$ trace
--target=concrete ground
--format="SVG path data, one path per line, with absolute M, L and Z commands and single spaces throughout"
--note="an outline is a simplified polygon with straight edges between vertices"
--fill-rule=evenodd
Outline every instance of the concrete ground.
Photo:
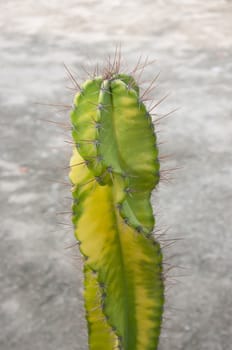
M 60 168 L 67 166 L 71 150 L 68 144 L 63 142 L 70 137 L 54 125 L 40 119 L 47 119 L 68 122 L 70 113 L 34 103 L 68 104 L 72 102 L 73 92 L 65 87 L 70 86 L 64 69 L 63 62 L 75 70 L 80 80 L 86 76 L 81 66 L 103 61 L 108 54 L 113 54 L 116 43 L 121 42 L 123 56 L 129 66 L 133 66 L 141 54 L 157 60 L 155 64 L 148 66 L 143 75 L 145 81 L 160 72 L 159 85 L 154 92 L 155 102 L 167 93 L 172 93 L 159 108 L 160 114 L 181 107 L 173 116 L 162 123 L 159 139 L 167 142 L 161 145 L 161 153 L 171 153 L 172 157 L 163 167 L 182 167 L 173 174 L 174 180 L 169 184 L 162 184 L 154 197 L 154 206 L 158 219 L 158 228 L 170 227 L 167 237 L 183 237 L 175 245 L 164 249 L 165 258 L 173 265 L 182 267 L 171 272 L 167 284 L 167 303 L 164 326 L 159 350 L 230 350 L 232 341 L 232 167 L 232 2 L 220 0 L 203 1 L 199 0 L 135 0 L 121 1 L 72 0 L 60 1 L 5 0 L 0 3 L 0 121 L 1 135 L 0 172 L 1 180 L 0 211 L 1 215 L 0 238 L 0 350 L 87 350 L 87 342 L 82 297 L 81 263 L 74 250 L 64 250 L 65 246 L 72 242 L 72 228 L 59 222 L 69 223 L 69 215 L 56 215 L 57 211 L 70 211 L 70 188 L 61 183 L 67 181 L 67 171 Z

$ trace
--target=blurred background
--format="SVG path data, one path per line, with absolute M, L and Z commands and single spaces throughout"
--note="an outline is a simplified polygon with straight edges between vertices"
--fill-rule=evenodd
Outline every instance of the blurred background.
M 164 249 L 165 260 L 177 268 L 168 273 L 165 319 L 160 342 L 160 350 L 228 350 L 232 343 L 232 166 L 232 2 L 220 0 L 203 1 L 197 0 L 114 0 L 110 1 L 46 0 L 0 0 L 0 120 L 1 136 L 0 170 L 1 182 L 0 209 L 1 217 L 0 238 L 0 349 L 5 350 L 87 350 L 86 326 L 83 309 L 81 260 L 75 249 L 64 249 L 74 243 L 70 217 L 70 190 L 66 170 L 71 152 L 69 131 L 42 119 L 64 123 L 65 129 L 69 122 L 69 110 L 74 94 L 63 63 L 72 69 L 79 83 L 88 76 L 83 66 L 89 71 L 96 62 L 104 63 L 109 55 L 114 55 L 116 45 L 120 43 L 125 67 L 133 68 L 141 55 L 155 61 L 143 71 L 144 89 L 148 81 L 160 72 L 157 88 L 152 92 L 155 103 L 168 93 L 168 97 L 157 109 L 157 113 L 166 114 L 175 108 L 179 109 L 159 125 L 160 154 L 172 154 L 171 158 L 162 164 L 163 168 L 181 168 L 170 174 L 173 179 L 160 185 L 153 197 L 158 229 L 169 229 L 166 236 L 170 239 L 182 238 Z M 61 107 L 46 106 L 38 103 L 65 105 Z

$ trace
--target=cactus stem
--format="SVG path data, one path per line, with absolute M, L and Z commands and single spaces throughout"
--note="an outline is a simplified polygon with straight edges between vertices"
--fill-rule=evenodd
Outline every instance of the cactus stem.
M 114 58 L 96 79 L 88 80 L 83 85 L 85 96 L 75 95 L 75 110 L 71 112 L 71 121 L 78 126 L 78 134 L 73 133 L 74 140 L 80 142 L 80 151 L 74 147 L 71 163 L 73 167 L 70 173 L 71 183 L 75 184 L 73 198 L 80 198 L 80 207 L 73 204 L 73 220 L 76 237 L 81 240 L 81 251 L 87 261 L 85 273 L 87 319 L 89 327 L 89 343 L 92 350 L 99 348 L 115 349 L 149 349 L 157 345 L 160 329 L 161 311 L 157 309 L 164 302 L 163 284 L 160 280 L 163 266 L 159 267 L 162 260 L 162 254 L 159 250 L 159 243 L 153 241 L 151 232 L 155 224 L 150 201 L 151 191 L 157 187 L 160 174 L 156 136 L 151 117 L 144 102 L 148 100 L 147 96 L 154 87 L 155 77 L 139 98 L 140 88 L 132 75 L 119 74 L 121 59 L 120 52 L 116 51 Z M 147 58 L 142 62 L 140 58 L 132 73 L 140 78 L 142 73 L 148 62 Z M 87 167 L 74 168 L 81 163 Z M 91 275 L 91 269 L 95 269 L 96 276 Z M 90 165 L 81 161 L 90 159 Z M 143 147 L 139 148 L 138 139 Z M 94 184 L 81 188 L 90 183 Z M 127 140 L 131 140 L 130 147 Z M 134 164 L 139 160 L 139 165 Z M 104 337 L 100 339 L 104 331 Z

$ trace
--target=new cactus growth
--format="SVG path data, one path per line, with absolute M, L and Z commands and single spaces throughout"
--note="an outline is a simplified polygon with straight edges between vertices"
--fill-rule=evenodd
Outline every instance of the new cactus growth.
M 158 183 L 160 177 L 158 151 L 155 132 L 151 117 L 140 96 L 140 89 L 132 75 L 119 74 L 119 64 L 114 64 L 100 75 L 86 81 L 74 98 L 74 106 L 71 113 L 72 133 L 74 144 L 72 157 L 70 163 L 70 178 L 72 185 L 73 204 L 72 208 L 75 236 L 79 243 L 80 250 L 84 257 L 84 296 L 89 339 L 89 350 L 110 350 L 114 349 L 135 350 L 152 350 L 157 349 L 161 326 L 164 300 L 164 290 L 162 270 L 162 254 L 160 246 L 153 233 L 155 222 L 151 202 L 151 193 Z

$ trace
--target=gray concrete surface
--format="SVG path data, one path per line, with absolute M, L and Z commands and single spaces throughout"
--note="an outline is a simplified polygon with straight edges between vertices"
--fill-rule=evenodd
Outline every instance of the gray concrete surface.
M 69 222 L 69 216 L 55 215 L 60 211 L 70 211 L 69 187 L 59 183 L 67 180 L 67 172 L 60 168 L 67 166 L 71 150 L 64 140 L 70 137 L 54 125 L 44 122 L 42 118 L 68 122 L 68 111 L 58 113 L 56 109 L 34 104 L 34 102 L 71 104 L 73 92 L 65 88 L 69 83 L 65 74 L 63 62 L 77 70 L 77 76 L 86 77 L 80 66 L 102 60 L 109 54 L 113 54 L 117 42 L 121 41 L 123 56 L 132 67 L 140 54 L 157 60 L 155 64 L 148 67 L 144 73 L 145 80 L 161 71 L 158 88 L 154 92 L 155 101 L 170 91 L 170 96 L 159 109 L 162 114 L 180 106 L 178 111 L 161 126 L 160 139 L 167 142 L 161 145 L 161 153 L 172 153 L 174 157 L 162 167 L 183 167 L 174 173 L 174 182 L 162 185 L 154 196 L 154 205 L 158 204 L 158 227 L 170 227 L 169 237 L 183 237 L 183 240 L 164 250 L 165 258 L 174 266 L 180 265 L 184 268 L 173 270 L 167 282 L 168 295 L 164 326 L 159 350 L 232 350 L 232 214 L 232 120 L 232 1 L 169 0 L 86 1 L 70 0 L 63 1 L 2 0 L 0 4 L 0 118 L 1 138 L 0 167 L 1 171 L 0 222 L 0 350 L 87 350 L 86 333 L 82 299 L 81 263 L 74 250 L 65 251 L 64 247 L 72 241 L 72 229 L 68 226 L 60 226 L 58 222 Z

